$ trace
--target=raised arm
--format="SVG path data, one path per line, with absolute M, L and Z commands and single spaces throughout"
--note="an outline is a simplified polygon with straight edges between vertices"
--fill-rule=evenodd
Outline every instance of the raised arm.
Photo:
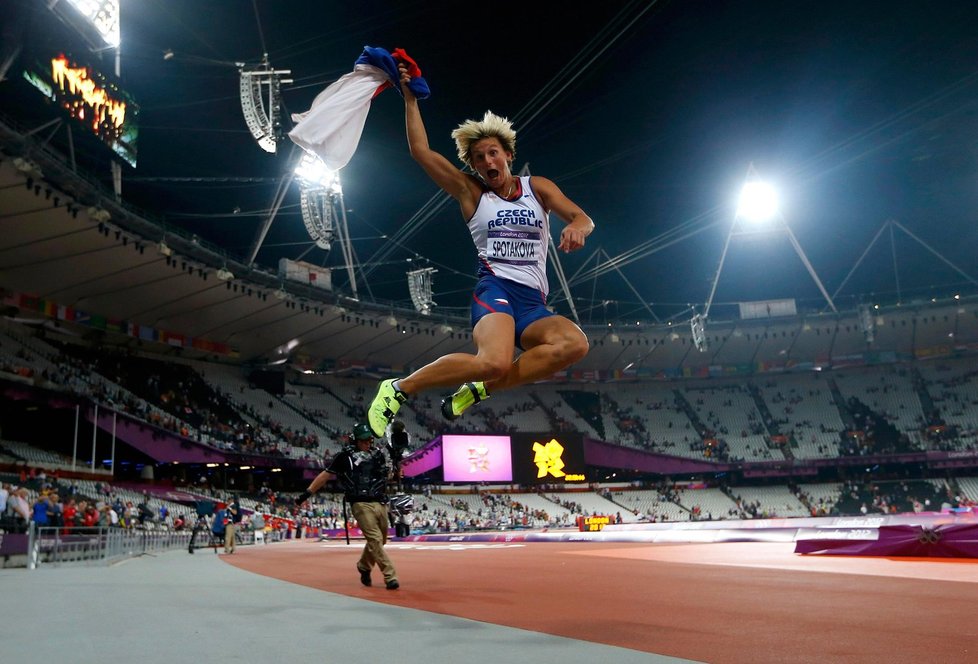
M 426 132 L 417 100 L 407 85 L 411 78 L 402 64 L 399 68 L 401 76 L 400 81 L 405 103 L 405 118 L 407 138 L 411 155 L 435 183 L 460 203 L 466 216 L 474 212 L 474 205 L 481 193 L 475 180 L 458 169 L 444 156 L 430 149 Z
M 554 213 L 567 224 L 561 233 L 558 249 L 566 252 L 570 252 L 583 248 L 586 238 L 594 231 L 594 222 L 577 204 L 572 201 L 549 179 L 538 176 L 532 176 L 531 183 L 533 189 L 540 197 L 541 201 L 546 208 Z

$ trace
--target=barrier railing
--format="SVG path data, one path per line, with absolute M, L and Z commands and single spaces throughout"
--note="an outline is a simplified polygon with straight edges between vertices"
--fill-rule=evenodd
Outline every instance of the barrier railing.
M 111 527 L 66 529 L 51 527 L 37 527 L 31 524 L 28 542 L 28 569 L 34 569 L 43 564 L 106 564 L 122 558 L 189 547 L 191 532 L 141 530 L 129 530 Z

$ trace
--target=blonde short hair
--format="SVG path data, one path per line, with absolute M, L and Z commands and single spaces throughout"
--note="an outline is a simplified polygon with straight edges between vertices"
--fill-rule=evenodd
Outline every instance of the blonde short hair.
M 516 133 L 508 119 L 496 115 L 487 110 L 482 120 L 468 120 L 459 125 L 451 134 L 456 144 L 458 158 L 471 168 L 471 148 L 474 143 L 485 138 L 494 137 L 498 139 L 504 150 L 515 157 Z

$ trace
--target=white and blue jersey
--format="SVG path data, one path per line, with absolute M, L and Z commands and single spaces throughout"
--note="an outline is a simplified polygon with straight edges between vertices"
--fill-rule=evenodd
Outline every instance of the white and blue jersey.
M 531 189 L 529 176 L 519 177 L 520 186 L 514 199 L 505 199 L 490 191 L 484 191 L 475 212 L 467 223 L 472 238 L 478 252 L 479 264 L 479 277 L 491 275 L 539 290 L 545 300 L 549 290 L 546 269 L 550 237 L 548 213 Z
M 513 317 L 515 322 L 515 343 L 522 349 L 521 338 L 526 328 L 535 321 L 553 315 L 546 307 L 548 284 L 546 272 L 549 243 L 549 215 L 532 190 L 529 177 L 520 177 L 517 195 L 510 199 L 505 199 L 490 191 L 483 192 L 475 212 L 467 224 L 478 252 L 479 260 L 479 281 L 473 296 L 471 316 L 473 328 L 482 317 L 491 313 L 505 313 Z

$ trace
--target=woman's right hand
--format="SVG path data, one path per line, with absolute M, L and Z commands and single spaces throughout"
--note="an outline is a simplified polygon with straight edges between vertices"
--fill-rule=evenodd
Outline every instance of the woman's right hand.
M 414 98 L 414 93 L 409 89 L 408 85 L 412 78 L 408 72 L 407 65 L 401 63 L 398 65 L 398 69 L 400 76 L 400 86 L 405 99 Z

